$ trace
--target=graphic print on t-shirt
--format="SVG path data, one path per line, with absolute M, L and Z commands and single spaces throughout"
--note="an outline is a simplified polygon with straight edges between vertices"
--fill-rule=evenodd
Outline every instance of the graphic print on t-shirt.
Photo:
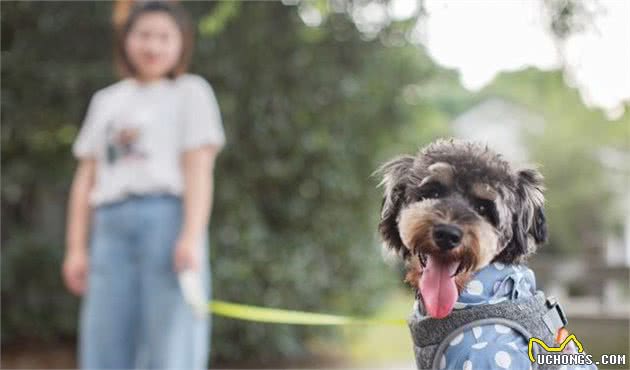
M 142 133 L 141 127 L 128 124 L 118 126 L 114 121 L 110 121 L 107 125 L 106 131 L 107 143 L 107 163 L 113 165 L 120 161 L 125 161 L 144 160 L 146 157 L 146 153 L 139 148 L 139 143 Z

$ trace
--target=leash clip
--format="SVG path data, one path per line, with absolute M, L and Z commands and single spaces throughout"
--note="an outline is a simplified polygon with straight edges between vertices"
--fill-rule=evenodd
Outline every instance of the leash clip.
M 568 321 L 566 314 L 564 310 L 556 298 L 557 297 L 549 296 L 546 300 L 546 305 L 550 310 L 543 316 L 543 320 L 550 331 L 554 333 L 559 329 L 567 325 Z

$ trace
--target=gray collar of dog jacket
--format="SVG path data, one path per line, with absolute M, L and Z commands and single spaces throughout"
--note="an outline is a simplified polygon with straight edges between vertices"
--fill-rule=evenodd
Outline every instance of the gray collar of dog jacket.
M 521 334 L 527 341 L 533 337 L 541 339 L 550 346 L 554 344 L 557 331 L 567 323 L 566 317 L 560 305 L 552 298 L 546 298 L 543 292 L 539 291 L 532 295 L 512 300 L 507 300 L 494 304 L 484 304 L 469 306 L 464 309 L 453 310 L 450 315 L 443 319 L 436 319 L 421 315 L 423 311 L 421 301 L 417 301 L 419 308 L 415 309 L 408 322 L 411 331 L 417 365 L 419 369 L 439 369 L 441 358 L 453 339 L 467 330 L 480 326 L 491 324 L 497 324 L 506 326 Z M 555 367 L 542 366 L 532 363 L 532 369 L 547 369 Z M 534 354 L 543 350 L 537 345 L 533 345 Z

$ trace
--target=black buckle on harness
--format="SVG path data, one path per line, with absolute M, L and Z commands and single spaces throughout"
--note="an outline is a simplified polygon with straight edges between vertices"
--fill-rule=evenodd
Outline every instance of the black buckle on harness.
M 550 309 L 543 315 L 543 320 L 547 327 L 554 336 L 556 334 L 557 330 L 567 325 L 568 321 L 565 313 L 562 307 L 559 303 L 555 297 L 551 296 L 546 299 L 546 306 Z

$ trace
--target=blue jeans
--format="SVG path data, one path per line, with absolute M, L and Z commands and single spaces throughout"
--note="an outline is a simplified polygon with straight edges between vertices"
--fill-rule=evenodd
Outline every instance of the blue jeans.
M 209 331 L 210 325 L 209 319 L 199 319 L 184 301 L 173 266 L 173 252 L 182 222 L 182 203 L 180 198 L 167 195 L 134 196 L 120 202 L 97 207 L 94 211 L 90 244 L 90 266 L 87 291 L 82 302 L 80 325 L 79 360 L 81 369 L 127 369 L 134 368 L 167 369 L 206 369 L 210 345 Z M 200 265 L 208 299 L 210 296 L 210 275 L 207 234 L 204 238 L 202 258 Z

